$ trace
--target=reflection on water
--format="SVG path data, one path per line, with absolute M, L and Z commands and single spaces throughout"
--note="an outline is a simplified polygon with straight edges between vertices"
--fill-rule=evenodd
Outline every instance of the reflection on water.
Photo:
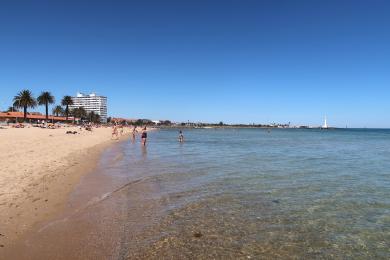
M 147 146 L 141 146 L 142 156 L 142 157 L 145 161 L 147 158 Z

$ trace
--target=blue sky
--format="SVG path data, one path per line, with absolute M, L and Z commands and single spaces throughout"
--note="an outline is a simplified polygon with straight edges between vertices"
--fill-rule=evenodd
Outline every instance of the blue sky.
M 64 94 L 72 95 L 79 91 L 93 91 L 109 97 L 109 115 L 133 118 L 168 119 L 176 121 L 195 121 L 239 123 L 268 123 L 272 122 L 320 125 L 326 114 L 330 125 L 345 127 L 390 127 L 390 1 L 257 1 L 253 0 L 229 1 L 145 1 L 2 1 L 0 5 L 0 110 L 9 107 L 13 96 L 22 89 L 31 89 L 36 96 L 43 90 L 50 90 L 59 101 Z

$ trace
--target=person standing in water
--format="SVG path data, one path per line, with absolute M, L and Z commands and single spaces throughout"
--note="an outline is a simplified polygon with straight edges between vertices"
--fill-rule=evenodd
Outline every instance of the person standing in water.
M 180 143 L 184 142 L 184 136 L 182 132 L 182 130 L 179 131 L 179 135 L 178 139 Z
M 143 146 L 144 146 L 146 145 L 147 135 L 146 127 L 144 127 L 142 131 L 141 138 Z

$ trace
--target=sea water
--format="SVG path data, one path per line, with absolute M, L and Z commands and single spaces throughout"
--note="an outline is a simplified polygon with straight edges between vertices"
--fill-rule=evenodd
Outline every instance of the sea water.
M 184 129 L 185 143 L 178 143 L 178 129 L 149 131 L 147 147 L 142 147 L 139 139 L 120 142 L 114 145 L 103 154 L 97 170 L 86 178 L 74 192 L 70 201 L 71 214 L 52 222 L 30 239 L 28 251 L 37 248 L 37 255 L 42 257 L 61 256 L 70 259 L 315 259 L 390 259 L 390 130 L 360 129 L 220 129 Z
M 159 188 L 150 192 L 150 201 L 154 201 L 164 214 L 160 215 L 141 237 L 139 246 L 127 250 L 132 241 L 125 241 L 122 256 L 148 258 L 154 257 L 179 258 L 324 258 L 390 258 L 390 130 L 342 129 L 322 130 L 314 129 L 194 129 L 184 131 L 185 143 L 177 143 L 178 130 L 161 130 L 150 133 L 147 147 L 143 148 L 137 143 L 123 143 L 124 159 L 121 167 L 127 169 L 122 173 L 126 178 L 145 179 Z

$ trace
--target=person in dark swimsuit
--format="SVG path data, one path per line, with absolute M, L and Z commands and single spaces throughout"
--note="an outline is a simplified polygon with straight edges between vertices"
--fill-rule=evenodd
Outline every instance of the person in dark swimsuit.
M 184 142 L 184 136 L 182 132 L 182 130 L 179 131 L 179 135 L 178 139 L 180 143 Z
M 143 146 L 147 145 L 146 144 L 147 136 L 146 127 L 144 127 L 142 131 L 141 137 Z

